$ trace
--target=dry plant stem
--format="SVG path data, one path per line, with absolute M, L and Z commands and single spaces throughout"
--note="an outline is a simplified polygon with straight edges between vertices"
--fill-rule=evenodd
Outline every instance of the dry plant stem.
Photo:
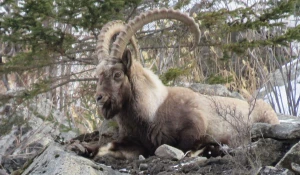
M 236 132 L 237 135 L 238 133 L 238 137 L 237 138 L 245 139 L 245 136 L 249 136 L 250 132 L 252 126 L 251 125 L 250 116 L 253 111 L 256 104 L 256 98 L 255 98 L 250 102 L 248 115 L 246 121 L 244 120 L 245 116 L 239 112 L 237 111 L 236 107 L 227 105 L 226 104 L 222 104 L 218 102 L 212 97 L 210 97 L 210 100 L 213 102 L 212 107 L 212 108 L 216 110 L 217 114 L 222 118 L 228 123 L 229 123 Z M 241 145 L 241 143 L 236 143 L 239 145 Z M 249 141 L 251 140 L 250 137 L 249 137 Z
M 275 54 L 276 53 L 272 52 L 272 57 L 275 64 L 278 68 L 280 72 L 283 82 L 284 82 L 285 94 L 287 96 L 288 110 L 289 111 L 285 111 L 284 104 L 282 97 L 282 95 L 279 90 L 279 87 L 271 82 L 268 82 L 267 89 L 270 95 L 271 94 L 273 93 L 275 97 L 275 101 L 271 101 L 273 100 L 270 96 L 269 98 L 272 103 L 273 106 L 277 106 L 279 110 L 280 113 L 287 113 L 287 112 L 291 115 L 292 115 L 296 116 L 298 112 L 299 106 L 300 97 L 296 97 L 295 94 L 296 88 L 296 80 L 292 85 L 292 81 L 296 79 L 297 74 L 295 72 L 294 76 L 296 77 L 292 77 L 293 72 L 293 64 L 291 63 L 287 64 L 286 62 L 284 63 L 277 59 L 275 59 Z M 299 59 L 298 58 L 294 64 L 298 66 L 294 70 L 297 71 L 299 63 Z M 288 53 L 286 50 L 284 52 Z

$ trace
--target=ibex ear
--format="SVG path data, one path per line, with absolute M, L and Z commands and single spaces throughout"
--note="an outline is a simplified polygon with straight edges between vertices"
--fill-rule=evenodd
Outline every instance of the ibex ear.
M 131 70 L 130 69 L 132 63 L 132 59 L 130 50 L 126 49 L 123 54 L 122 57 L 122 61 L 125 66 L 127 70 Z

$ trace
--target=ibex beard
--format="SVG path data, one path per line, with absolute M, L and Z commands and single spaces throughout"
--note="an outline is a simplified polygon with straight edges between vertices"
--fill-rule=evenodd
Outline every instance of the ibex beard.
M 216 143 L 229 144 L 232 138 L 237 135 L 233 125 L 237 121 L 248 126 L 255 122 L 265 122 L 273 124 L 279 123 L 276 115 L 272 108 L 261 100 L 257 102 L 252 111 L 250 111 L 250 106 L 246 101 L 230 98 L 214 96 L 212 97 L 199 94 L 187 88 L 177 87 L 168 87 L 164 86 L 157 76 L 149 70 L 143 68 L 141 64 L 132 59 L 130 51 L 126 50 L 120 60 L 104 60 L 97 68 L 97 73 L 99 77 L 96 94 L 98 103 L 103 115 L 107 119 L 116 118 L 119 126 L 119 141 L 110 143 L 106 146 L 99 149 L 98 156 L 102 156 L 108 154 L 118 158 L 137 158 L 140 154 L 146 156 L 153 155 L 156 148 L 163 144 L 167 144 L 185 151 L 193 150 L 195 151 L 207 145 Z

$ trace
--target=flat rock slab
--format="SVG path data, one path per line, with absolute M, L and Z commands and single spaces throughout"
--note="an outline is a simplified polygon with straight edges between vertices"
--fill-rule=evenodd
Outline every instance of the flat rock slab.
M 57 144 L 51 144 L 42 154 L 35 158 L 28 168 L 21 175 L 46 175 L 44 174 L 51 175 L 63 175 L 67 174 L 80 175 L 87 175 L 85 174 L 94 175 L 104 175 L 108 174 L 113 175 L 123 174 L 110 168 L 100 164 L 97 164 L 90 160 L 83 157 L 78 156 L 72 153 L 65 151 L 62 147 Z
M 283 123 L 279 125 L 274 125 L 263 123 L 255 123 L 252 128 L 251 131 L 251 137 L 254 138 L 270 138 L 282 140 L 291 139 L 300 139 L 300 123 Z

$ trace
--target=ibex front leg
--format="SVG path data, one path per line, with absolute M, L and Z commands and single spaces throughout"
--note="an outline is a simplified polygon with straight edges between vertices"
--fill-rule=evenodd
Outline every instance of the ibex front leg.
M 146 150 L 141 144 L 137 142 L 132 139 L 128 138 L 124 138 L 119 141 L 111 142 L 106 145 L 99 148 L 98 152 L 95 157 L 94 160 L 96 160 L 101 157 L 106 156 L 111 156 L 115 158 L 122 159 L 134 159 L 138 158 L 139 155 L 147 155 L 147 151 Z

